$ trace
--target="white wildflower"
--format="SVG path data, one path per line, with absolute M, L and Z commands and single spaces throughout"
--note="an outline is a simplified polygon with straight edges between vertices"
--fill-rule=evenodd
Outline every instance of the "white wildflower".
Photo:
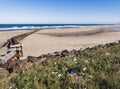
M 57 72 L 52 72 L 53 75 L 59 73 Z
M 89 61 L 88 60 L 84 60 L 85 63 L 89 63 Z
M 54 62 L 55 65 L 58 63 Z
M 74 63 L 77 63 L 77 58 L 76 57 L 72 57 L 74 58 L 72 59 Z
M 109 56 L 111 54 L 107 52 L 105 55 Z
M 9 89 L 12 89 L 12 86 L 10 86 Z
M 84 71 L 88 68 L 84 67 L 83 70 Z
M 58 74 L 58 77 L 64 76 L 62 74 Z
M 75 75 L 72 74 L 68 74 L 72 77 Z

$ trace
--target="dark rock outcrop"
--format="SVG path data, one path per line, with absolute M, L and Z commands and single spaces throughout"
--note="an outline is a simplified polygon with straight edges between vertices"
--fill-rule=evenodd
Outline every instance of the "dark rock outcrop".
M 33 56 L 28 56 L 27 58 L 27 62 L 29 62 L 34 63 L 38 61 L 38 58 Z
M 69 55 L 69 51 L 67 50 L 63 50 L 61 53 L 61 57 L 65 57 Z

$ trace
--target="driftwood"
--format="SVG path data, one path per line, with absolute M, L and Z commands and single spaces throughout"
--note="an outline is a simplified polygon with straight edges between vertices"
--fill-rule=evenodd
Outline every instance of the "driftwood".
M 0 65 L 5 68 L 7 68 L 11 60 L 19 60 L 21 56 L 22 58 L 23 54 L 22 49 L 22 44 L 15 44 L 17 45 L 11 45 L 9 50 L 8 48 L 7 54 L 0 57 Z

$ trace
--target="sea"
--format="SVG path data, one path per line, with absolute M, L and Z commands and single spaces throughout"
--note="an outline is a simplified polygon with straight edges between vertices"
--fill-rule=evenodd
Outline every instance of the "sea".
M 11 31 L 25 30 L 39 30 L 37 29 L 45 30 L 56 29 L 69 28 L 80 28 L 90 26 L 95 26 L 108 25 L 113 25 L 111 24 L 0 24 L 0 32 Z

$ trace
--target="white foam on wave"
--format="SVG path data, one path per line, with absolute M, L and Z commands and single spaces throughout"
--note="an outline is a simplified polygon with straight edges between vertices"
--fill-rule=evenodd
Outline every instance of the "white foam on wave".
M 37 29 L 41 29 L 41 27 L 39 26 L 25 26 L 21 27 L 13 26 L 15 27 L 5 28 L 0 28 L 0 31 L 5 31 L 18 30 L 32 30 Z
M 66 25 L 62 26 L 42 26 L 42 29 L 55 29 L 68 28 L 76 28 L 85 27 L 87 26 L 82 26 L 70 25 Z
M 67 25 L 59 26 L 61 25 L 57 26 L 26 26 L 18 27 L 20 26 L 15 26 L 8 28 L 0 28 L 0 31 L 10 31 L 23 30 L 29 30 L 42 29 L 56 29 L 69 28 L 82 28 L 87 26 L 75 25 Z

